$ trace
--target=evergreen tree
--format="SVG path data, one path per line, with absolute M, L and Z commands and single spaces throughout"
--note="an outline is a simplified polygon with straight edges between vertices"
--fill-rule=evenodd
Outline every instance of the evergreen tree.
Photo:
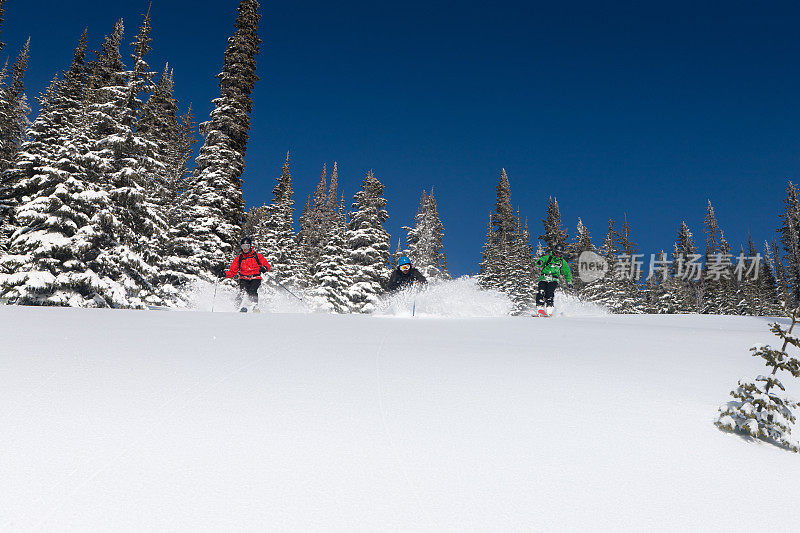
M 267 216 L 268 206 L 266 204 L 257 207 L 253 207 L 245 214 L 244 234 L 253 238 L 254 245 L 260 250 L 262 239 L 257 237 L 258 229 L 260 227 L 264 224 Z
M 576 230 L 575 239 L 568 249 L 572 260 L 570 264 L 573 274 L 573 282 L 579 294 L 586 284 L 578 275 L 579 269 L 578 262 L 582 253 L 587 251 L 592 252 L 596 252 L 596 248 L 591 241 L 591 236 L 587 227 L 583 223 L 579 217 Z
M 628 296 L 618 277 L 617 270 L 618 240 L 613 219 L 609 219 L 608 229 L 600 249 L 600 253 L 604 258 L 608 266 L 608 270 L 604 276 L 584 286 L 580 294 L 585 300 L 599 304 L 616 313 L 628 312 L 625 307 Z
M 783 307 L 788 306 L 790 301 L 790 294 L 788 281 L 788 277 L 784 261 L 781 255 L 781 247 L 778 241 L 773 240 L 771 247 L 772 256 L 774 261 L 774 273 L 778 289 L 779 301 L 782 302 Z
M 32 143 L 40 139 L 51 139 L 39 147 L 31 145 L 32 154 L 24 147 L 12 173 L 20 176 L 18 189 L 24 191 L 26 200 L 14 210 L 22 230 L 14 234 L 9 255 L 3 259 L 3 271 L 14 273 L 2 280 L 4 295 L 24 304 L 89 306 L 142 307 L 147 294 L 148 265 L 142 260 L 137 240 L 148 233 L 148 213 L 137 182 L 142 176 L 133 166 L 142 163 L 126 149 L 130 144 L 130 92 L 119 50 L 123 29 L 121 20 L 105 41 L 96 61 L 89 66 L 84 63 L 86 42 L 84 33 L 69 71 L 50 88 L 33 128 Z
M 322 171 L 316 188 L 300 218 L 300 231 L 298 237 L 304 256 L 307 267 L 312 276 L 316 271 L 317 265 L 323 253 L 332 228 L 336 221 L 330 208 L 330 199 L 327 181 L 327 165 L 323 164 Z
M 417 269 L 430 281 L 451 279 L 448 272 L 443 242 L 444 232 L 444 227 L 438 214 L 437 203 L 433 193 L 423 192 L 415 219 L 415 227 L 404 227 L 407 233 L 406 245 L 407 249 L 406 253 L 411 259 Z
M 675 242 L 671 272 L 672 276 L 666 288 L 671 292 L 670 300 L 675 303 L 675 313 L 690 313 L 699 311 L 698 305 L 697 284 L 696 277 L 703 274 L 701 270 L 695 270 L 697 256 L 692 234 L 687 224 L 682 222 Z
M 347 292 L 353 310 L 357 312 L 368 313 L 375 309 L 380 295 L 383 291 L 389 258 L 390 236 L 383 227 L 389 216 L 386 210 L 387 201 L 383 198 L 384 186 L 370 169 L 363 182 L 361 190 L 356 193 L 345 237 L 345 246 L 352 269 L 352 283 Z
M 789 345 L 800 349 L 800 339 L 791 335 L 800 318 L 800 309 L 794 309 L 790 314 L 792 322 L 787 330 L 777 322 L 771 325 L 771 331 L 784 342 L 779 350 L 766 345 L 756 345 L 750 349 L 754 356 L 761 357 L 772 370 L 768 376 L 759 375 L 755 380 L 743 379 L 739 380 L 737 389 L 730 393 L 734 400 L 721 407 L 716 425 L 726 431 L 736 432 L 767 441 L 795 452 L 800 451 L 800 446 L 791 439 L 791 427 L 795 420 L 795 416 L 792 410 L 798 407 L 797 403 L 774 391 L 778 389 L 785 392 L 785 387 L 777 376 L 778 371 L 787 371 L 795 378 L 800 377 L 800 359 L 787 352 Z
M 230 260 L 236 253 L 243 228 L 244 202 L 242 191 L 242 178 L 252 107 L 251 93 L 258 78 L 256 74 L 256 59 L 261 41 L 257 33 L 259 18 L 257 0 L 240 0 L 234 33 L 228 40 L 222 71 L 219 75 L 220 97 L 216 99 L 209 120 L 201 125 L 204 143 L 196 160 L 194 172 L 187 185 L 186 201 L 192 208 L 186 220 L 179 224 L 175 237 L 179 252 L 184 259 L 181 266 L 183 272 L 200 278 L 211 279 L 221 275 Z
M 506 172 L 503 167 L 496 190 L 496 199 L 495 208 L 489 218 L 489 229 L 483 251 L 479 274 L 479 285 L 486 289 L 495 289 L 500 290 L 507 280 L 508 276 L 506 261 L 511 249 L 513 236 L 516 228 L 516 221 L 510 199 L 510 183 Z
M 189 173 L 188 167 L 197 139 L 195 135 L 195 124 L 190 104 L 186 114 L 179 116 L 179 106 L 174 94 L 174 72 L 166 65 L 157 83 L 152 86 L 152 93 L 142 107 L 136 126 L 136 134 L 153 144 L 154 169 L 144 184 L 149 201 L 156 206 L 166 226 L 165 230 L 157 232 L 152 247 L 158 255 L 157 283 L 169 300 L 174 301 L 180 300 L 183 286 L 195 279 L 183 270 L 184 256 L 189 250 L 183 250 L 181 237 L 177 227 L 191 216 L 192 207 L 183 196 Z M 136 64 L 142 63 L 134 57 Z M 140 41 L 148 42 L 145 38 Z
M 104 42 L 102 52 L 93 64 L 88 95 L 88 113 L 91 120 L 90 141 L 86 158 L 90 172 L 108 193 L 108 203 L 100 206 L 92 222 L 91 236 L 92 248 L 86 258 L 93 271 L 121 287 L 100 293 L 107 305 L 115 307 L 143 307 L 146 303 L 159 304 L 165 303 L 156 284 L 157 265 L 160 260 L 159 244 L 164 242 L 167 226 L 153 194 L 152 177 L 163 164 L 157 159 L 158 145 L 137 133 L 135 128 L 143 103 L 139 96 L 149 89 L 152 76 L 144 57 L 149 51 L 150 18 L 147 13 L 134 42 L 133 70 L 126 69 L 119 50 L 124 31 L 122 20 L 118 21 L 113 32 Z
M 789 182 L 787 186 L 787 197 L 784 201 L 785 210 L 780 216 L 782 224 L 778 230 L 786 259 L 785 282 L 788 288 L 792 307 L 800 306 L 800 201 L 797 189 L 793 183 Z
M 591 240 L 590 230 L 583 224 L 581 219 L 579 217 L 576 230 L 575 239 L 569 249 L 573 256 L 580 256 L 581 253 L 585 251 L 591 251 L 595 253 L 596 249 Z
M 645 285 L 645 289 L 646 309 L 648 313 L 663 314 L 673 314 L 681 312 L 683 302 L 678 297 L 679 292 L 675 285 L 679 281 L 672 277 L 670 270 L 665 266 L 669 263 L 667 254 L 662 249 L 656 257 L 660 268 L 654 268 L 653 272 L 649 273 Z
M 487 230 L 482 252 L 482 260 L 480 264 L 479 278 L 479 285 L 485 289 L 494 289 L 499 290 L 502 285 L 503 279 L 503 260 L 505 253 L 503 249 L 504 243 L 497 238 L 493 227 L 491 214 L 487 225 Z
M 150 185 L 152 195 L 163 207 L 175 200 L 174 193 L 176 188 L 174 182 L 185 177 L 187 159 L 182 155 L 181 136 L 181 127 L 178 115 L 178 104 L 173 95 L 173 77 L 167 64 L 147 101 L 143 106 L 141 114 L 135 127 L 138 134 L 155 143 L 156 147 L 155 159 L 161 163 L 156 169 Z
M 631 227 L 625 215 L 622 227 L 615 235 L 617 240 L 616 249 L 622 254 L 616 261 L 613 283 L 620 299 L 615 311 L 619 313 L 637 314 L 645 312 L 645 301 L 643 291 L 640 284 L 642 274 L 640 262 L 640 258 L 636 257 L 637 245 L 631 239 Z
M 534 282 L 534 275 L 535 271 L 530 240 L 530 234 L 527 220 L 522 225 L 520 216 L 518 211 L 516 218 L 516 227 L 511 239 L 511 246 L 507 266 L 510 275 L 506 279 L 502 289 L 511 299 L 514 305 L 512 311 L 513 315 L 523 315 L 530 314 L 535 301 L 536 289 Z
M 498 184 L 496 187 L 496 198 L 495 209 L 491 217 L 492 224 L 494 228 L 494 232 L 499 235 L 501 241 L 506 241 L 508 236 L 514 232 L 516 224 L 513 207 L 510 200 L 511 196 L 510 185 L 509 179 L 505 169 L 502 168 Z
M 553 197 L 549 197 L 548 202 L 546 218 L 542 220 L 544 228 L 544 232 L 538 239 L 544 242 L 548 250 L 553 250 L 556 245 L 562 245 L 566 251 L 568 248 L 568 233 L 563 227 L 561 221 L 561 215 L 557 200 Z
M 293 227 L 294 219 L 294 197 L 288 151 L 285 162 L 273 190 L 273 198 L 271 204 L 264 207 L 263 217 L 254 223 L 253 231 L 249 233 L 259 245 L 261 252 L 270 262 L 273 266 L 275 275 L 279 277 L 282 283 L 294 286 L 298 288 L 306 288 L 309 284 L 309 273 L 301 257 Z
M 764 245 L 765 254 L 764 259 L 764 266 L 765 270 L 764 275 L 768 277 L 765 284 L 772 287 L 772 293 L 768 295 L 768 299 L 774 301 L 774 307 L 769 313 L 771 316 L 788 305 L 788 290 L 784 284 L 785 275 L 780 255 L 780 249 L 776 241 L 771 245 L 765 240 Z
M 340 222 L 339 218 L 340 214 L 339 212 L 338 183 L 338 164 L 335 160 L 333 166 L 330 178 L 330 182 L 328 186 L 326 206 L 326 215 L 331 222 L 329 226 L 334 227 Z
M 85 30 L 75 50 L 72 66 L 59 80 L 57 75 L 43 95 L 39 96 L 40 110 L 39 116 L 26 133 L 26 144 L 16 156 L 13 169 L 0 175 L 0 221 L 22 196 L 33 194 L 38 181 L 22 183 L 26 178 L 31 178 L 35 175 L 49 172 L 59 159 L 54 153 L 64 145 L 75 122 L 83 107 L 83 100 L 88 74 L 85 62 L 86 42 Z
M 10 82 L 6 85 L 0 86 L 0 172 L 4 171 L 13 165 L 14 159 L 23 141 L 26 130 L 30 124 L 28 120 L 29 108 L 24 86 L 24 78 L 28 65 L 30 46 L 30 37 L 24 45 L 12 67 Z
M 762 304 L 762 296 L 759 292 L 759 279 L 752 280 L 742 273 L 741 279 L 736 279 L 735 273 L 732 268 L 732 276 L 729 282 L 731 287 L 731 298 L 732 310 L 725 310 L 723 314 L 729 314 L 757 316 L 761 314 Z M 750 235 L 748 235 L 748 248 L 749 258 L 757 253 L 754 244 Z M 744 247 L 740 247 L 739 256 L 735 259 L 738 263 L 739 258 L 748 257 L 745 253 Z
M 314 275 L 314 288 L 311 292 L 311 296 L 317 301 L 320 308 L 328 312 L 343 313 L 350 312 L 351 306 L 347 291 L 353 282 L 351 275 L 352 268 L 348 261 L 347 251 L 345 247 L 345 241 L 347 226 L 343 202 L 336 212 L 336 222 L 330 231 L 329 237 L 325 246 Z
M 734 292 L 732 280 L 732 270 L 730 248 L 718 224 L 712 204 L 708 201 L 705 220 L 706 249 L 703 276 L 698 285 L 700 292 L 703 313 L 732 314 L 736 306 L 734 302 Z

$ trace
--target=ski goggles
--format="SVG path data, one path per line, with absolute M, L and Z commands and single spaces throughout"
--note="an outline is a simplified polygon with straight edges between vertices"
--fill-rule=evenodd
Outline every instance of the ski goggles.
M 399 267 L 402 272 L 407 272 L 411 269 L 411 265 L 409 264 L 404 264 Z
M 243 251 L 249 251 L 252 247 L 252 245 L 250 244 L 244 244 L 240 246 Z

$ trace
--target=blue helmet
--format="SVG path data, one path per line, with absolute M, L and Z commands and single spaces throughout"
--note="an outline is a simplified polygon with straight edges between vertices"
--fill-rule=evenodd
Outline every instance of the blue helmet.
M 405 256 L 400 257 L 398 261 L 398 266 L 402 266 L 407 264 L 410 265 L 411 265 L 411 261 L 408 257 L 404 255 Z

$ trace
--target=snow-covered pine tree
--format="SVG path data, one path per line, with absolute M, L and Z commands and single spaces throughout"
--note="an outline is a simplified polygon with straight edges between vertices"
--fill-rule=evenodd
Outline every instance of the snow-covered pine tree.
M 332 227 L 335 221 L 330 210 L 330 197 L 328 193 L 327 178 L 327 165 L 324 163 L 317 186 L 300 218 L 300 230 L 298 234 L 298 241 L 301 247 L 308 271 L 313 275 L 316 271 L 317 265 L 322 255 Z
M 491 215 L 488 218 L 486 235 L 482 251 L 482 258 L 478 277 L 479 285 L 485 289 L 492 289 L 499 290 L 502 285 L 503 279 L 503 259 L 505 255 L 504 249 L 504 245 L 495 233 Z
M 770 248 L 773 261 L 773 270 L 776 280 L 778 295 L 778 300 L 781 302 L 783 309 L 789 305 L 790 295 L 786 269 L 781 253 L 781 248 L 779 240 L 773 240 Z
M 186 251 L 181 251 L 181 241 L 176 229 L 180 222 L 186 220 L 192 207 L 182 195 L 186 185 L 189 172 L 188 163 L 192 156 L 197 139 L 195 135 L 195 124 L 190 105 L 185 115 L 179 116 L 179 106 L 174 94 L 174 72 L 166 65 L 150 96 L 142 107 L 140 116 L 136 124 L 136 133 L 154 144 L 155 151 L 153 157 L 157 163 L 150 177 L 145 183 L 148 196 L 163 218 L 167 230 L 157 232 L 152 247 L 158 255 L 156 280 L 158 286 L 168 300 L 175 303 L 180 300 L 183 286 L 194 279 L 183 271 L 181 265 Z
M 640 284 L 642 272 L 639 264 L 640 258 L 636 257 L 637 245 L 631 240 L 631 227 L 625 214 L 621 229 L 615 233 L 617 241 L 616 249 L 624 256 L 624 263 L 618 262 L 613 282 L 620 297 L 620 303 L 614 311 L 618 313 L 637 314 L 645 312 L 645 303 L 643 290 Z
M 680 224 L 674 248 L 671 272 L 672 276 L 665 287 L 671 294 L 670 300 L 675 304 L 675 313 L 691 313 L 700 311 L 698 301 L 696 276 L 691 261 L 696 252 L 692 233 L 685 221 Z M 687 275 L 689 279 L 684 279 Z
M 546 217 L 542 221 L 544 228 L 544 233 L 538 237 L 546 246 L 548 251 L 553 249 L 557 245 L 563 245 L 565 250 L 568 250 L 568 231 L 562 226 L 561 219 L 561 215 L 557 199 L 549 196 Z
M 10 168 L 25 136 L 25 132 L 29 126 L 28 114 L 30 110 L 24 86 L 24 77 L 27 70 L 30 50 L 30 37 L 25 43 L 11 69 L 11 78 L 9 84 L 0 86 L 0 173 Z
M 516 217 L 516 225 L 514 234 L 512 235 L 510 252 L 507 261 L 507 267 L 510 273 L 502 289 L 511 299 L 514 305 L 512 311 L 513 315 L 531 315 L 537 289 L 534 283 L 534 275 L 535 271 L 530 240 L 530 234 L 527 220 L 522 225 L 519 210 Z
M 18 172 L 10 175 L 5 171 L 11 167 L 19 151 L 30 123 L 28 117 L 30 110 L 24 88 L 24 76 L 26 72 L 29 58 L 30 37 L 20 52 L 12 70 L 10 83 L 6 83 L 7 62 L 0 73 L 0 255 L 7 251 L 13 230 L 12 209 L 18 202 L 20 195 Z M 54 92 L 54 82 L 40 100 L 47 97 L 47 92 Z
M 731 281 L 733 288 L 733 301 L 735 305 L 731 314 L 762 316 L 773 316 L 779 314 L 782 310 L 777 298 L 777 287 L 770 263 L 770 258 L 764 256 L 759 266 L 758 272 L 747 272 L 749 265 L 743 268 L 740 274 L 735 275 Z M 747 265 L 747 258 L 755 258 L 759 251 L 749 234 L 747 251 L 742 247 L 740 251 L 740 256 L 733 259 L 738 263 L 741 256 Z M 765 249 L 765 254 L 769 255 L 769 250 Z
M 618 240 L 613 219 L 609 219 L 607 232 L 599 251 L 604 258 L 608 266 L 608 270 L 603 277 L 585 285 L 580 294 L 583 299 L 599 304 L 616 313 L 626 312 L 625 306 L 628 295 L 617 277 L 616 269 L 618 249 Z
M 279 177 L 273 189 L 273 198 L 271 204 L 264 207 L 263 218 L 255 222 L 251 233 L 261 252 L 270 262 L 273 266 L 273 273 L 280 279 L 281 283 L 299 288 L 309 287 L 309 273 L 304 262 L 301 257 L 293 227 L 294 219 L 294 197 L 288 152 Z
M 568 249 L 571 257 L 570 267 L 573 273 L 573 282 L 577 291 L 580 292 L 586 284 L 578 275 L 579 269 L 578 261 L 582 253 L 586 251 L 596 252 L 596 248 L 591 241 L 591 236 L 589 230 L 582 222 L 580 217 L 577 223 L 575 239 L 570 245 Z
M 495 289 L 500 290 L 507 280 L 509 275 L 506 268 L 506 260 L 511 246 L 511 242 L 516 226 L 514 212 L 510 199 L 511 195 L 509 179 L 504 167 L 501 172 L 496 190 L 495 210 L 489 216 L 489 228 L 483 250 L 478 279 L 480 286 L 486 289 Z
M 189 163 L 194 153 L 194 146 L 197 142 L 195 123 L 191 103 L 185 113 L 179 117 L 177 137 L 172 147 L 164 154 L 168 156 L 166 167 L 165 200 L 163 215 L 168 227 L 167 242 L 163 249 L 159 270 L 159 277 L 165 285 L 170 285 L 164 288 L 166 294 L 178 293 L 183 294 L 182 287 L 196 278 L 187 274 L 182 266 L 185 256 L 192 251 L 180 246 L 186 244 L 186 239 L 180 240 L 179 223 L 189 217 L 188 212 L 193 209 L 185 193 L 191 173 Z M 170 83 L 172 80 L 172 71 L 170 71 Z M 175 300 L 174 295 L 170 299 Z
M 184 178 L 186 170 L 186 160 L 181 152 L 181 132 L 178 114 L 178 104 L 173 95 L 173 76 L 167 64 L 158 81 L 153 87 L 153 91 L 142 108 L 136 126 L 137 133 L 156 144 L 156 152 L 153 156 L 162 164 L 156 168 L 150 181 L 151 195 L 163 208 L 176 200 L 173 195 L 177 187 L 173 183 Z
M 590 230 L 582 223 L 582 219 L 579 217 L 577 224 L 575 238 L 569 249 L 571 254 L 578 257 L 583 251 L 597 251 L 591 240 Z
M 314 287 L 311 292 L 311 296 L 320 308 L 328 312 L 347 313 L 351 311 L 351 304 L 348 295 L 348 290 L 353 283 L 352 274 L 353 268 L 348 262 L 348 255 L 345 246 L 345 239 L 347 227 L 346 216 L 343 202 L 336 212 L 336 222 L 330 229 L 328 238 L 314 275 Z
M 338 162 L 334 161 L 327 192 L 326 209 L 326 215 L 329 221 L 329 226 L 332 228 L 336 226 L 340 221 L 339 203 L 338 190 Z
M 751 280 L 747 277 L 743 275 L 741 280 L 737 280 L 734 276 L 730 281 L 731 287 L 731 300 L 733 308 L 731 312 L 725 312 L 724 314 L 746 315 L 757 316 L 761 314 L 762 303 L 761 296 L 759 289 L 759 280 Z M 748 235 L 748 253 L 751 258 L 756 252 L 755 246 L 750 235 Z M 739 257 L 747 257 L 743 245 L 739 252 Z M 734 260 L 738 261 L 738 257 Z
M 784 211 L 780 216 L 782 224 L 778 230 L 786 261 L 785 274 L 785 282 L 788 288 L 792 307 L 800 306 L 800 202 L 797 189 L 793 183 L 789 182 L 786 189 L 788 195 L 784 201 Z
M 451 279 L 447 266 L 443 243 L 444 233 L 444 227 L 438 214 L 437 203 L 432 191 L 428 193 L 423 191 L 413 227 L 402 227 L 407 233 L 406 243 L 407 253 L 415 267 L 430 281 L 438 281 Z
M 676 298 L 672 285 L 676 280 L 670 276 L 670 271 L 666 268 L 655 268 L 651 275 L 648 273 L 644 288 L 646 305 L 646 312 L 657 314 L 673 314 L 678 312 L 681 304 Z M 668 255 L 665 251 L 661 250 L 656 256 L 659 265 L 668 265 Z
M 127 305 L 127 288 L 116 279 L 108 277 L 96 263 L 97 256 L 109 246 L 105 229 L 118 223 L 103 214 L 110 212 L 112 202 L 103 172 L 111 165 L 88 153 L 95 141 L 90 134 L 98 127 L 97 117 L 89 115 L 90 91 L 103 86 L 100 77 L 111 71 L 103 66 L 114 64 L 118 70 L 123 67 L 118 53 L 119 43 L 122 37 L 122 25 L 120 21 L 111 36 L 107 37 L 97 61 L 91 67 L 85 63 L 86 41 L 85 31 L 76 49 L 72 64 L 61 80 L 52 85 L 42 102 L 40 114 L 31 128 L 30 140 L 24 144 L 13 169 L 6 174 L 17 176 L 17 188 L 26 198 L 14 211 L 19 227 L 13 236 L 9 252 L 2 260 L 2 268 L 6 275 L 0 277 L 3 295 L 21 304 L 91 306 L 121 305 Z M 89 75 L 90 67 L 94 74 L 90 84 Z M 115 50 L 117 61 L 113 60 Z
M 347 230 L 345 236 L 345 245 L 352 270 L 352 283 L 346 292 L 354 312 L 370 313 L 375 309 L 386 279 L 389 257 L 390 237 L 382 225 L 388 220 L 389 216 L 386 210 L 387 200 L 383 198 L 384 186 L 370 169 L 363 182 L 361 189 L 355 194 Z
M 783 341 L 781 349 L 773 349 L 768 345 L 756 345 L 751 348 L 753 355 L 764 359 L 767 366 L 772 368 L 772 372 L 766 376 L 760 375 L 754 380 L 744 378 L 739 380 L 737 388 L 729 394 L 735 399 L 720 407 L 718 419 L 715 423 L 722 430 L 740 433 L 769 442 L 795 452 L 800 452 L 800 447 L 791 437 L 791 427 L 795 420 L 795 416 L 792 410 L 798 407 L 798 403 L 774 390 L 779 389 L 785 392 L 785 387 L 777 376 L 778 371 L 786 371 L 794 377 L 800 377 L 800 359 L 787 352 L 788 347 L 800 348 L 800 338 L 793 336 L 792 333 L 800 318 L 800 309 L 796 308 L 789 313 L 792 322 L 787 330 L 778 323 L 773 323 L 770 330 Z
M 59 160 L 59 155 L 65 155 L 55 142 L 64 141 L 57 134 L 68 128 L 57 125 L 52 103 L 57 97 L 59 81 L 55 79 L 40 98 L 40 113 L 31 126 L 29 139 L 24 142 L 11 168 L 6 171 L 8 198 L 20 202 L 14 209 L 9 210 L 5 230 L 8 241 L 7 249 L 0 251 L 0 295 L 22 303 L 41 303 L 53 294 L 50 290 L 57 275 L 70 269 L 74 255 L 68 241 L 78 228 L 87 225 L 94 207 L 79 200 L 87 188 L 80 178 L 69 174 L 65 159 Z M 63 303 L 51 300 L 52 304 Z
M 702 297 L 702 312 L 708 314 L 732 314 L 736 306 L 734 302 L 732 275 L 732 266 L 730 262 L 730 248 L 718 223 L 713 206 L 709 199 L 707 206 L 704 227 L 706 238 L 705 263 L 702 278 L 699 283 Z
M 780 310 L 784 309 L 788 303 L 788 290 L 785 292 L 783 283 L 784 275 L 784 271 L 780 256 L 779 247 L 775 241 L 771 246 L 765 239 L 764 246 L 764 262 L 762 266 L 765 269 L 763 275 L 767 276 L 767 281 L 765 283 L 765 289 L 772 286 L 772 290 L 766 297 L 768 301 L 774 302 L 767 314 L 771 316 L 775 315 Z
M 143 307 L 147 304 L 164 304 L 157 282 L 157 264 L 161 260 L 159 244 L 165 242 L 167 226 L 154 194 L 153 177 L 165 164 L 157 159 L 158 144 L 137 133 L 135 127 L 143 105 L 140 95 L 150 90 L 153 75 L 144 58 L 150 50 L 150 18 L 148 12 L 133 44 L 133 70 L 126 70 L 119 48 L 124 32 L 122 20 L 118 21 L 112 34 L 104 43 L 102 51 L 93 65 L 88 96 L 88 113 L 91 120 L 89 152 L 86 156 L 89 168 L 108 193 L 109 204 L 100 206 L 93 220 L 90 241 L 93 247 L 87 255 L 87 263 L 94 272 L 110 284 L 101 294 L 107 305 L 114 307 Z
M 200 126 L 205 140 L 197 158 L 193 175 L 188 182 L 184 200 L 192 207 L 186 219 L 178 225 L 174 238 L 183 259 L 176 268 L 193 277 L 209 280 L 221 276 L 227 264 L 236 254 L 244 223 L 244 202 L 242 190 L 242 177 L 245 165 L 244 158 L 248 142 L 252 105 L 251 94 L 258 79 L 256 72 L 256 59 L 261 41 L 257 32 L 260 16 L 258 12 L 259 4 L 257 0 L 240 0 L 234 34 L 228 39 L 222 71 L 219 75 L 220 97 L 216 99 L 209 120 Z
M 257 249 L 261 250 L 261 240 L 257 238 L 256 234 L 258 230 L 256 229 L 263 224 L 266 218 L 268 205 L 264 203 L 264 205 L 251 208 L 245 215 L 244 234 L 253 238 L 254 244 Z

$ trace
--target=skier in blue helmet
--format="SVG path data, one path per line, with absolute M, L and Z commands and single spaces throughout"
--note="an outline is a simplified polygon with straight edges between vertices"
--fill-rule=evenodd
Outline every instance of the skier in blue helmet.
M 427 283 L 427 281 L 420 271 L 413 267 L 411 260 L 406 256 L 402 256 L 398 261 L 398 266 L 393 272 L 387 286 L 387 291 L 391 292 L 410 287 L 414 285 Z

